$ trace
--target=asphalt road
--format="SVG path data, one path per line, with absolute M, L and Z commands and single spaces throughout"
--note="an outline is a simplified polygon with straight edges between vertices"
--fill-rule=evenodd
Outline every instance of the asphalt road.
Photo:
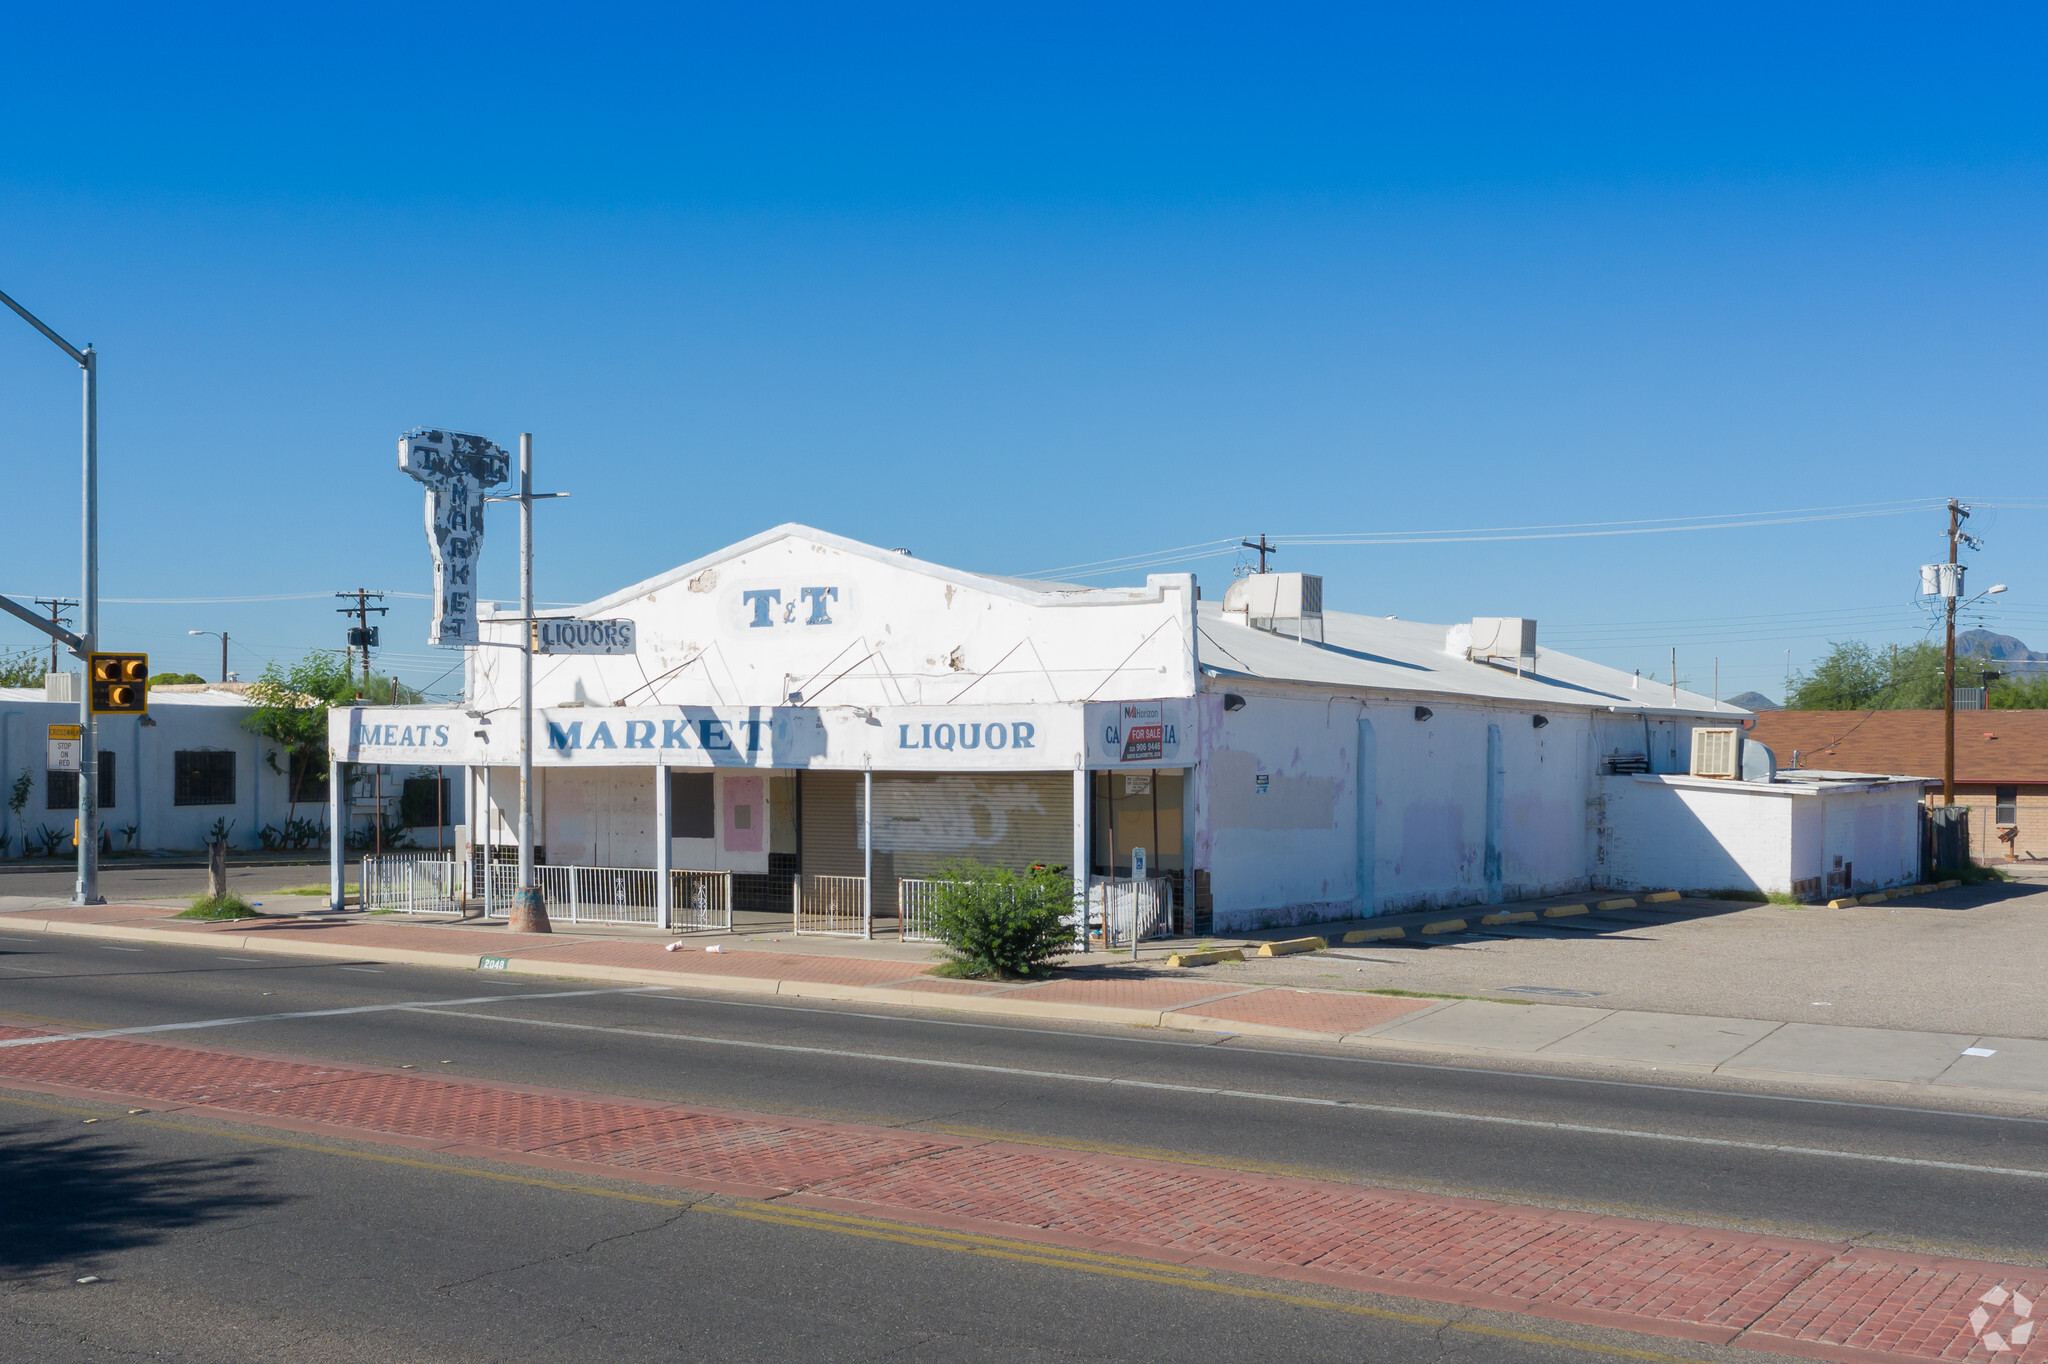
M 168 866 L 145 860 L 102 863 L 100 877 L 101 894 L 114 903 L 134 903 L 146 900 L 196 896 L 205 893 L 207 876 L 204 866 Z M 75 889 L 76 865 L 67 857 L 48 862 L 13 863 L 0 870 L 0 897 L 31 897 L 69 901 Z M 330 874 L 329 864 L 323 859 L 316 864 L 229 863 L 230 888 L 246 898 L 287 887 L 327 886 Z M 320 905 L 320 899 L 291 897 L 293 906 Z M 351 854 L 347 878 L 354 883 L 357 855 Z
M 1034 1028 L 833 1006 L 797 1007 L 648 990 L 540 1000 L 560 983 L 393 965 L 302 963 L 216 951 L 8 932 L 0 918 L 0 1017 L 70 1025 L 131 1026 L 371 1004 L 381 1011 L 181 1031 L 180 1040 L 773 1111 L 1070 1144 L 1673 1220 L 1842 1238 L 1983 1258 L 2048 1262 L 2048 1180 L 1998 1171 L 2048 1171 L 2048 1122 L 1864 1104 L 1388 1063 L 1243 1039 L 1218 1043 L 1135 1030 Z M 0 1226 L 1 1249 L 19 1358 L 62 1358 L 79 1331 L 111 1347 L 160 1321 L 188 1321 L 191 1359 L 234 1332 L 292 1331 L 293 1352 L 312 1359 L 369 1331 L 385 1344 L 357 1358 L 569 1357 L 594 1345 L 638 1357 L 660 1343 L 744 1358 L 919 1356 L 1221 1357 L 1380 1358 L 1546 1358 L 1568 1346 L 1472 1337 L 1388 1321 L 933 1250 L 405 1167 L 121 1121 L 80 1133 L 79 1119 L 5 1103 L 12 1227 Z M 67 1212 L 62 1192 L 103 1189 L 137 1208 Z M 502 1002 L 435 1008 L 422 1002 L 500 993 Z M 103 1286 L 70 1282 L 104 1262 Z

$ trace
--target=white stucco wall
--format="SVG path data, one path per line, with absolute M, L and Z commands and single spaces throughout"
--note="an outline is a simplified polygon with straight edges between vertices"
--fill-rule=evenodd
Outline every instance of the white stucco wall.
M 240 725 L 247 706 L 224 694 L 152 696 L 148 726 L 135 716 L 102 717 L 98 726 L 100 751 L 115 754 L 115 803 L 102 811 L 101 820 L 116 850 L 197 849 L 216 819 L 232 824 L 231 847 L 252 849 L 260 846 L 258 832 L 265 824 L 282 825 L 288 817 L 289 763 L 277 745 L 256 737 Z M 11 854 L 19 855 L 22 832 L 44 826 L 65 831 L 66 851 L 76 808 L 47 809 L 47 726 L 78 723 L 77 705 L 44 701 L 40 690 L 10 689 L 0 697 L 0 787 L 9 792 L 21 771 L 30 772 L 33 788 L 19 821 L 0 804 L 0 823 L 7 826 Z M 184 807 L 174 804 L 174 754 L 181 750 L 228 750 L 235 754 L 235 803 Z M 302 802 L 295 813 L 304 818 L 322 819 L 321 806 Z M 137 828 L 132 843 L 123 833 L 130 825 Z
M 1546 727 L 1535 728 L 1531 711 L 1432 700 L 1429 720 L 1415 719 L 1415 703 L 1290 696 L 1275 688 L 1219 683 L 1201 698 L 1201 765 L 1196 798 L 1195 859 L 1211 869 L 1216 929 L 1224 931 L 1561 893 L 1586 887 L 1589 720 L 1585 712 L 1546 714 Z M 1372 841 L 1368 907 L 1359 904 L 1358 721 L 1361 715 L 1373 725 L 1376 752 L 1371 774 Z M 1500 886 L 1490 886 L 1486 866 L 1489 725 L 1501 727 Z M 1234 692 L 1247 700 L 1240 711 L 1224 711 L 1223 695 Z
M 1855 891 L 1908 883 L 1918 877 L 1918 788 L 1904 783 L 1880 788 L 1831 789 L 1796 783 L 1763 784 L 1624 775 L 1599 778 L 1602 814 L 1597 879 L 1602 888 L 1738 889 L 1793 894 L 1797 883 L 1823 877 L 1846 861 Z

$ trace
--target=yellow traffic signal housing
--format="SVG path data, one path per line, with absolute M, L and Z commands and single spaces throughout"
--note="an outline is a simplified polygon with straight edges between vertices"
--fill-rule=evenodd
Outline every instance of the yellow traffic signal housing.
M 95 715 L 146 714 L 148 707 L 148 656 L 144 654 L 116 653 L 93 653 L 88 658 L 88 680 L 90 688 L 90 711 Z

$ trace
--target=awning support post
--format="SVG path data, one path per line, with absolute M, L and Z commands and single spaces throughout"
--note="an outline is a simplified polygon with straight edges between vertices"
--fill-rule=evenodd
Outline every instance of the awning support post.
M 672 858 L 670 800 L 670 767 L 659 763 L 654 769 L 656 786 L 655 795 L 655 824 L 657 884 L 656 891 L 657 926 L 665 931 L 672 927 Z

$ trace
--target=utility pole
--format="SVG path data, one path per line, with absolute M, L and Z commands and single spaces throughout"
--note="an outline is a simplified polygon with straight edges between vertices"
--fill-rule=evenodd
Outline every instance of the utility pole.
M 1264 532 L 1261 532 L 1259 540 L 1256 544 L 1249 540 L 1241 540 L 1241 544 L 1245 547 L 1256 551 L 1259 555 L 1259 561 L 1258 574 L 1265 574 L 1267 570 L 1266 560 L 1269 555 L 1276 555 L 1279 547 L 1272 544 L 1268 544 Z
M 1955 709 L 1954 686 L 1955 652 L 1955 618 L 1961 590 L 1960 581 L 1955 581 L 1952 588 L 1945 584 L 1945 630 L 1943 702 L 1944 724 L 1943 805 L 1955 805 Z M 1971 513 L 1956 500 L 1951 498 L 1946 505 L 1949 514 L 1948 539 L 1948 561 L 1951 579 L 1955 579 L 1962 520 Z
M 69 623 L 67 617 L 62 614 L 62 609 L 78 605 L 77 600 L 56 598 L 51 599 L 33 598 L 35 604 L 50 608 L 52 625 L 61 628 Z M 58 670 L 57 635 L 53 634 L 52 638 L 49 671 L 53 673 Z
M 350 649 L 352 666 L 354 649 L 360 647 L 362 651 L 364 687 L 367 691 L 370 675 L 370 651 L 368 641 L 370 637 L 370 627 L 367 617 L 372 611 L 382 615 L 390 609 L 380 606 L 372 607 L 368 605 L 368 600 L 374 598 L 381 602 L 384 593 L 358 589 L 352 592 L 342 591 L 335 594 L 338 598 L 347 599 L 352 597 L 357 601 L 354 606 L 337 609 L 339 614 L 356 616 L 359 621 L 361 645 L 351 641 Z

